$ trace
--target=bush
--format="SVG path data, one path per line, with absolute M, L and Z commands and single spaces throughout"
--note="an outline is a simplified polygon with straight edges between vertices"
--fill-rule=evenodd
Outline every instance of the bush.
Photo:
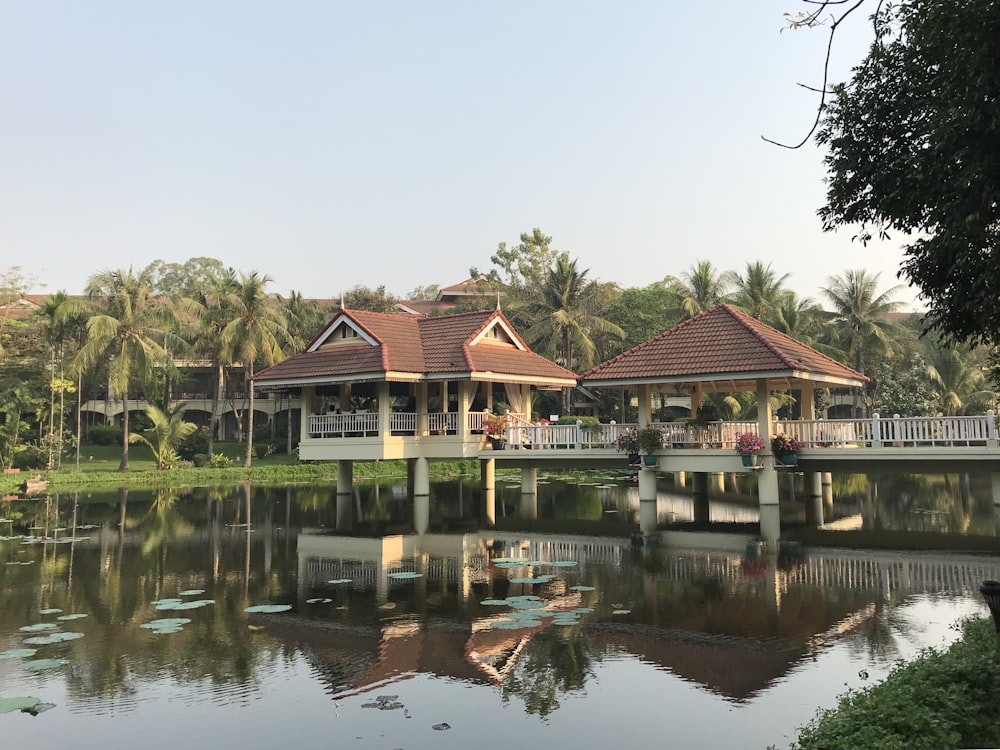
M 192 464 L 196 468 L 201 468 L 205 466 L 208 462 L 208 457 L 206 453 L 197 453 L 192 456 L 191 460 Z
M 227 468 L 233 465 L 233 461 L 229 457 L 221 453 L 215 453 L 208 462 L 208 466 L 211 468 Z
M 208 446 L 208 427 L 202 426 L 182 441 L 177 448 L 178 455 L 183 459 L 193 461 L 196 454 L 205 454 L 207 458 Z
M 15 454 L 12 463 L 12 467 L 17 469 L 28 470 L 45 469 L 48 464 L 48 455 L 36 446 L 31 445 Z
M 123 438 L 123 432 L 122 428 L 111 425 L 101 424 L 91 425 L 87 432 L 88 441 L 95 445 L 118 445 L 122 444 Z
M 273 455 L 276 451 L 276 447 L 274 443 L 268 442 L 264 442 L 254 445 L 254 453 L 256 458 L 264 458 Z

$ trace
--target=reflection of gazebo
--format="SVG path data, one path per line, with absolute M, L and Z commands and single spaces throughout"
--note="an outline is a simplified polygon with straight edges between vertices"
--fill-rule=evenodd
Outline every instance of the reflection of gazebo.
M 705 393 L 755 392 L 757 396 L 757 430 L 764 442 L 763 469 L 758 475 L 758 486 L 762 511 L 762 535 L 770 541 L 776 540 L 779 531 L 776 519 L 765 522 L 764 505 L 777 507 L 778 487 L 770 445 L 772 419 L 770 399 L 772 391 L 800 391 L 801 418 L 815 419 L 813 390 L 818 387 L 859 387 L 867 380 L 865 376 L 731 306 L 722 304 L 679 324 L 655 337 L 593 368 L 581 376 L 581 384 L 587 387 L 624 388 L 637 390 L 639 409 L 638 421 L 641 428 L 651 424 L 652 394 L 690 395 L 694 417 Z M 655 480 L 653 472 L 640 472 L 640 500 L 655 501 Z M 649 530 L 649 513 L 644 530 Z

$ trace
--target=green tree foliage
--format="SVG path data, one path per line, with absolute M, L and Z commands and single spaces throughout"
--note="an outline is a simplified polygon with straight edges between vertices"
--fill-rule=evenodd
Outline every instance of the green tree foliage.
M 614 299 L 606 309 L 604 317 L 625 332 L 625 338 L 617 341 L 619 351 L 601 351 L 603 359 L 608 359 L 623 351 L 646 341 L 681 321 L 681 303 L 676 290 L 662 280 L 643 288 L 632 288 L 624 290 Z
M 249 398 L 246 442 L 245 467 L 251 467 L 253 453 L 254 411 L 254 391 L 252 383 L 257 361 L 270 365 L 283 359 L 285 354 L 281 344 L 289 339 L 287 316 L 276 298 L 266 293 L 266 287 L 271 279 L 254 271 L 247 274 L 241 274 L 238 284 L 227 292 L 221 306 L 227 321 L 221 328 L 220 337 L 222 357 L 224 361 L 241 363 L 244 368 L 246 390 Z
M 729 293 L 735 281 L 735 274 L 729 271 L 719 272 L 710 261 L 696 261 L 695 265 L 678 277 L 668 276 L 663 280 L 680 298 L 680 303 L 686 318 L 691 318 L 729 299 Z
M 597 314 L 592 305 L 591 294 L 599 285 L 587 279 L 587 270 L 578 270 L 575 260 L 570 261 L 567 256 L 560 256 L 553 267 L 547 272 L 542 285 L 526 304 L 525 310 L 531 323 L 523 334 L 527 342 L 539 353 L 556 359 L 569 369 L 590 367 L 594 362 L 596 350 L 593 337 L 598 333 L 624 338 L 625 332 L 616 325 Z
M 168 263 L 161 260 L 154 261 L 148 268 L 152 289 L 157 294 L 176 298 L 201 296 L 217 287 L 220 281 L 233 273 L 232 269 L 227 269 L 218 259 L 206 257 L 194 257 L 183 263 Z
M 157 469 L 162 470 L 169 469 L 176 465 L 178 458 L 177 449 L 185 439 L 197 430 L 197 425 L 183 421 L 184 408 L 180 406 L 171 413 L 166 413 L 157 407 L 150 404 L 145 411 L 146 415 L 152 423 L 152 427 L 140 433 L 132 433 L 129 437 L 130 442 L 146 445 L 153 453 Z
M 123 441 L 120 471 L 128 471 L 129 421 L 128 399 L 130 387 L 135 380 L 148 383 L 152 380 L 155 369 L 173 361 L 171 354 L 186 350 L 186 342 L 175 332 L 178 325 L 175 310 L 165 298 L 154 295 L 148 269 L 135 273 L 131 268 L 127 270 L 110 270 L 97 273 L 89 280 L 86 290 L 93 314 L 87 319 L 87 339 L 74 359 L 74 369 L 87 371 L 106 364 L 111 398 L 121 398 L 123 405 Z M 74 313 L 78 310 L 75 305 L 67 312 Z
M 398 299 L 387 292 L 384 284 L 373 289 L 359 285 L 346 292 L 342 295 L 343 307 L 347 309 L 364 310 L 374 312 L 390 313 L 397 312 L 396 307 Z
M 827 200 L 820 212 L 826 230 L 859 224 L 861 240 L 899 231 L 910 236 L 902 274 L 919 288 L 929 307 L 927 322 L 951 340 L 1000 343 L 1000 319 L 993 313 L 1000 282 L 1000 105 L 1000 15 L 993 0 L 904 0 L 884 6 L 875 18 L 876 40 L 848 83 L 836 87 L 817 138 L 829 151 L 825 160 L 828 172 Z
M 568 260 L 568 254 L 551 248 L 552 237 L 545 235 L 539 228 L 534 228 L 531 233 L 521 233 L 519 245 L 508 248 L 505 242 L 499 243 L 497 250 L 490 259 L 496 268 L 492 273 L 495 278 L 503 282 L 510 288 L 514 290 L 541 286 L 550 270 L 561 258 Z
M 746 270 L 744 274 L 736 274 L 734 278 L 735 292 L 733 296 L 733 303 L 755 319 L 771 324 L 776 320 L 776 311 L 781 305 L 785 294 L 784 283 L 789 274 L 778 275 L 769 264 L 765 265 L 759 261 L 746 263 Z

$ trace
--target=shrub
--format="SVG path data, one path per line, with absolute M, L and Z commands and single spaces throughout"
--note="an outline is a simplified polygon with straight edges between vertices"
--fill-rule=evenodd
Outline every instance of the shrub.
M 37 446 L 29 445 L 22 450 L 15 454 L 12 463 L 12 467 L 17 469 L 28 470 L 42 469 L 47 467 L 48 461 L 48 455 Z
M 95 445 L 120 445 L 123 440 L 123 432 L 122 428 L 112 425 L 100 424 L 94 424 L 88 430 L 87 435 L 89 442 Z
M 638 430 L 637 437 L 640 450 L 648 455 L 651 455 L 660 450 L 664 444 L 664 434 L 661 429 L 653 427 L 648 427 Z
M 227 468 L 233 465 L 233 461 L 229 457 L 221 453 L 215 453 L 208 462 L 208 466 L 211 468 Z
M 193 461 L 196 454 L 207 454 L 208 444 L 208 427 L 202 426 L 197 430 L 187 437 L 178 445 L 177 450 L 179 456 L 183 459 Z
M 195 468 L 200 468 L 205 466 L 208 462 L 208 457 L 206 453 L 197 453 L 192 456 L 191 460 L 192 464 Z

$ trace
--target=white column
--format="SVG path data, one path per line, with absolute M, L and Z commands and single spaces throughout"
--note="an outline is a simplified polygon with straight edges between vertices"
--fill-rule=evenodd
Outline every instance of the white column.
M 495 490 L 495 459 L 485 459 L 480 462 L 481 480 L 484 492 L 484 516 L 486 524 L 491 527 L 495 524 L 496 510 L 495 505 L 496 501 Z
M 415 384 L 416 418 L 416 436 L 426 436 L 429 430 L 428 423 L 428 385 L 426 381 L 421 381 Z
M 537 519 L 538 512 L 537 507 L 537 468 L 521 468 L 521 517 L 532 520 Z
M 315 394 L 315 387 L 311 386 L 307 386 L 302 388 L 300 399 L 300 444 L 304 441 L 309 438 L 309 423 L 312 412 L 312 405 Z
M 468 417 L 476 384 L 468 381 L 460 381 L 458 393 L 458 423 L 457 434 L 464 439 L 470 438 L 468 425 L 469 419 Z
M 338 506 L 343 497 L 348 504 L 351 499 L 353 484 L 353 461 L 344 459 L 337 460 L 337 487 L 336 485 Z
M 640 469 L 638 473 L 639 482 L 640 516 L 640 531 L 645 535 L 655 534 L 657 527 L 657 504 L 656 471 L 647 469 Z
M 391 434 L 391 402 L 389 394 L 390 390 L 388 381 L 377 382 L 378 418 L 379 422 L 378 426 L 380 435 L 383 439 Z
M 780 537 L 780 518 L 778 510 L 779 496 L 778 477 L 770 444 L 771 413 L 770 402 L 770 392 L 768 381 L 762 378 L 757 380 L 758 416 L 758 429 L 765 445 L 761 455 L 762 468 L 757 474 L 761 536 L 773 549 Z
M 639 384 L 637 390 L 638 420 L 638 424 L 640 428 L 647 426 L 651 423 L 651 387 L 647 384 Z

